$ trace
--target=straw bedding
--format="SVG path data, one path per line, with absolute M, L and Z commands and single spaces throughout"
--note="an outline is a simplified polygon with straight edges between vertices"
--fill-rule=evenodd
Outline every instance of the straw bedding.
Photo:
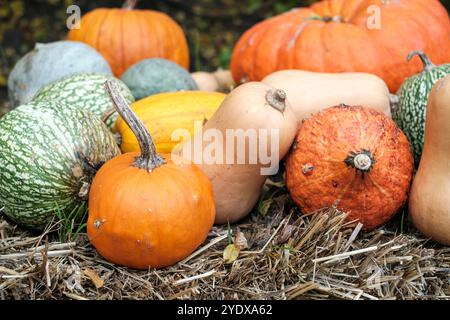
M 0 299 L 248 299 L 450 299 L 450 250 L 422 238 L 411 229 L 404 233 L 399 232 L 399 218 L 395 222 L 369 233 L 363 231 L 359 223 L 345 221 L 346 214 L 334 208 L 326 209 L 308 216 L 300 215 L 297 208 L 292 205 L 287 194 L 279 191 L 278 196 L 271 198 L 264 216 L 257 210 L 246 220 L 237 225 L 214 227 L 204 244 L 194 253 L 176 265 L 160 270 L 137 271 L 113 265 L 103 260 L 90 245 L 85 234 L 72 235 L 63 242 L 58 241 L 58 228 L 63 228 L 59 222 L 52 223 L 43 234 L 30 234 L 0 218 Z M 228 264 L 224 259 L 224 250 L 232 241 L 240 251 L 237 259 Z

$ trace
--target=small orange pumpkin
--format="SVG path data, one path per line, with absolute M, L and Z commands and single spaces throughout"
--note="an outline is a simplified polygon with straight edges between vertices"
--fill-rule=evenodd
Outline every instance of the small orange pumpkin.
M 405 203 L 411 182 L 413 171 L 413 158 L 408 139 L 392 120 L 379 111 L 362 107 L 351 107 L 342 105 L 330 108 L 317 114 L 304 122 L 299 129 L 286 165 L 286 174 L 287 186 L 293 199 L 305 214 L 327 207 L 335 206 L 339 209 L 349 213 L 348 221 L 358 219 L 366 230 L 374 229 L 388 221 Z
M 109 63 L 115 76 L 120 77 L 129 67 L 142 60 L 149 58 L 164 58 L 172 61 L 187 69 L 189 65 L 189 50 L 186 38 L 182 29 L 174 20 L 164 13 L 151 10 L 134 10 L 137 0 L 127 0 L 121 9 L 100 8 L 92 11 L 83 16 L 80 28 L 70 30 L 67 39 L 84 42 L 97 50 Z
M 99 170 L 92 183 L 89 196 L 89 216 L 87 226 L 87 231 L 90 242 L 105 259 L 117 264 L 138 269 L 159 268 L 174 264 L 189 255 L 205 240 L 215 218 L 215 208 L 212 187 L 208 179 L 196 165 L 171 159 L 169 155 L 161 156 L 156 153 L 154 142 L 142 123 L 129 107 L 112 82 L 108 81 L 106 86 L 120 114 L 136 135 L 141 147 L 141 153 L 127 153 L 115 158 L 107 163 Z

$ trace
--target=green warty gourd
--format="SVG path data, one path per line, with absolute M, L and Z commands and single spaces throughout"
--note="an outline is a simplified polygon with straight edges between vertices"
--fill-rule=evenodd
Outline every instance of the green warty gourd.
M 43 229 L 53 217 L 56 212 L 69 213 L 84 205 L 87 199 L 90 184 L 97 170 L 107 161 L 121 153 L 112 134 L 99 118 L 86 110 L 50 101 L 43 102 L 32 102 L 14 109 L 0 119 L 0 206 L 7 217 L 20 225 L 33 229 Z

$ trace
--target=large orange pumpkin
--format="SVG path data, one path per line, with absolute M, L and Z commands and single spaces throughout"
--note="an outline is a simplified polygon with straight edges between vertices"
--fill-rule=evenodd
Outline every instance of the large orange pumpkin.
M 89 212 L 87 231 L 90 242 L 104 258 L 114 263 L 138 269 L 159 268 L 174 264 L 193 252 L 206 238 L 215 218 L 215 207 L 211 183 L 198 167 L 185 161 L 175 161 L 168 156 L 157 155 L 152 138 L 141 122 L 119 94 L 113 83 L 108 81 L 107 86 L 121 116 L 135 132 L 140 143 L 142 153 L 126 153 L 108 162 L 99 170 L 92 183 L 89 196 Z
M 413 173 L 413 158 L 409 143 L 406 137 L 393 121 L 382 113 L 372 109 L 360 107 L 351 107 L 342 105 L 330 108 L 305 121 L 300 128 L 286 164 L 286 174 L 287 186 L 292 197 L 303 213 L 310 213 L 326 207 L 334 206 L 349 213 L 348 220 L 358 219 L 368 231 L 386 222 L 403 206 L 406 201 Z
M 176 22 L 164 13 L 150 10 L 138 10 L 133 8 L 137 1 L 127 0 L 121 9 L 115 8 L 111 9 L 107 8 L 96 9 L 83 16 L 80 29 L 72 29 L 67 36 L 68 40 L 81 41 L 95 48 L 109 63 L 115 76 L 119 77 L 132 65 L 147 58 L 164 58 L 177 63 L 187 69 L 189 65 L 189 50 L 183 30 Z
M 284 14 L 266 20 L 249 29 L 240 39 L 234 49 L 231 67 L 233 76 L 237 83 L 248 81 L 258 81 L 274 71 L 285 69 L 300 69 L 321 72 L 366 72 L 376 74 L 387 83 L 391 92 L 396 92 L 404 79 L 420 71 L 422 67 L 419 61 L 408 63 L 405 58 L 412 50 L 422 50 L 434 61 L 438 64 L 450 62 L 450 24 L 447 12 L 438 0 L 326 0 L 315 3 L 309 8 L 295 9 Z

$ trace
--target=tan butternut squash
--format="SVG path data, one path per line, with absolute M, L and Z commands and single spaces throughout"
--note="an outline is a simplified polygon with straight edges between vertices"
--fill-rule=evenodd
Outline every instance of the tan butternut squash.
M 212 73 L 200 71 L 199 72 L 195 72 L 191 74 L 191 76 L 194 80 L 201 91 L 215 92 L 219 91 L 219 85 L 217 81 L 217 80 Z
M 372 74 L 364 73 L 321 73 L 298 70 L 282 70 L 271 74 L 264 78 L 262 82 L 285 91 L 299 122 L 324 109 L 333 106 L 342 104 L 351 105 L 362 105 L 382 112 L 389 117 L 391 117 L 390 101 L 390 94 L 387 86 L 382 79 Z
M 201 91 L 224 92 L 229 92 L 235 85 L 233 78 L 230 71 L 226 70 L 219 69 L 214 72 L 205 72 L 201 71 L 192 73 L 191 75 Z
M 409 208 L 411 217 L 414 224 L 419 231 L 426 236 L 431 238 L 436 241 L 446 245 L 450 245 L 450 76 L 446 76 L 434 85 L 429 97 L 426 115 L 424 146 L 419 168 L 415 177 L 411 191 L 409 203 Z
M 203 132 L 197 133 L 195 137 L 177 148 L 177 153 L 199 165 L 212 182 L 216 205 L 216 224 L 238 221 L 244 217 L 252 210 L 260 195 L 267 175 L 274 173 L 278 167 L 279 161 L 287 154 L 295 136 L 297 125 L 297 121 L 283 91 L 259 82 L 249 82 L 234 89 L 227 97 L 216 112 L 203 127 Z M 215 152 L 210 152 L 211 144 L 219 141 L 220 137 L 224 138 Z M 275 170 L 262 170 L 270 167 Z M 206 136 L 215 138 L 209 140 Z

